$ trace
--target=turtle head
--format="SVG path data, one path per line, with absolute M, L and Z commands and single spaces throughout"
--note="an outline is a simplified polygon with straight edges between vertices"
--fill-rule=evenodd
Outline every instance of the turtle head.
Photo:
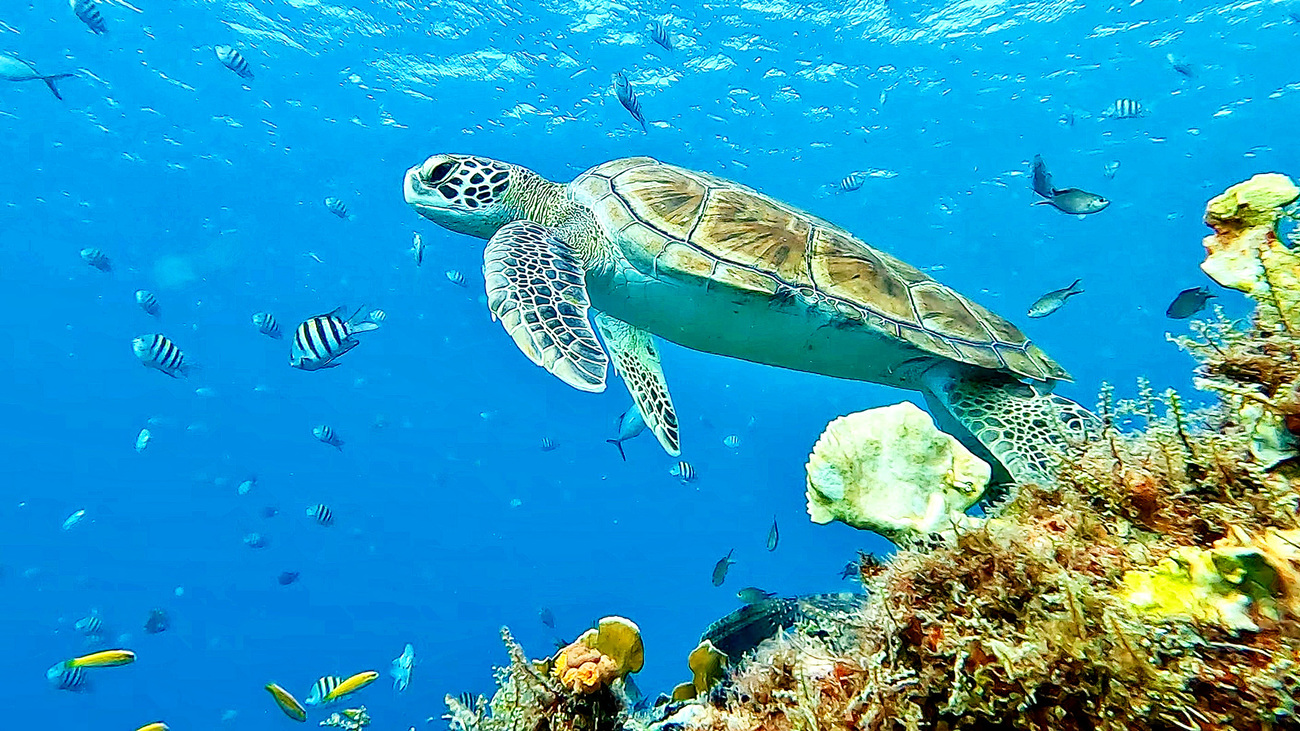
M 482 157 L 453 154 L 437 154 L 407 171 L 404 186 L 405 200 L 422 216 L 450 230 L 482 238 L 490 238 L 501 226 L 524 217 L 513 202 L 518 199 L 516 188 L 529 182 L 528 178 L 541 179 L 535 174 L 513 165 Z

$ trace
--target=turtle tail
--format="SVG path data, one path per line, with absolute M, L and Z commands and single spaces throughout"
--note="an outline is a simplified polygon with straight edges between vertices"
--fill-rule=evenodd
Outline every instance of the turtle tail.
M 929 379 L 925 398 L 940 427 L 954 436 L 994 468 L 994 481 L 1030 482 L 1049 485 L 1055 480 L 1056 453 L 1070 442 L 1085 439 L 1101 430 L 1101 420 L 1074 401 L 1049 393 L 1041 393 L 1013 379 L 1001 377 L 955 377 L 940 375 Z

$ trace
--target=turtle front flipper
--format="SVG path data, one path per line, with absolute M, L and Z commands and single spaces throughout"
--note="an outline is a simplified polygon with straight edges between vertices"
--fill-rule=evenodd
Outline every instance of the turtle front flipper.
M 495 320 L 499 319 L 518 347 L 527 357 L 573 387 L 586 392 L 604 391 L 608 359 L 588 321 L 589 300 L 586 288 L 584 270 L 570 246 L 545 227 L 529 221 L 515 221 L 500 228 L 490 239 L 485 250 L 484 272 L 488 304 Z
M 598 313 L 594 321 L 611 353 L 616 373 L 621 376 L 646 424 L 652 430 L 667 453 L 673 456 L 680 456 L 679 424 L 662 369 L 657 349 L 650 333 L 603 313 Z
M 1050 485 L 1055 477 L 1054 453 L 1070 441 L 1085 439 L 1101 430 L 1101 420 L 1079 404 L 1058 395 L 1039 392 L 1010 378 L 995 376 L 989 378 L 948 374 L 927 374 L 927 390 L 923 393 L 941 428 L 950 432 L 974 452 L 995 467 L 995 480 L 1001 467 L 1003 479 Z

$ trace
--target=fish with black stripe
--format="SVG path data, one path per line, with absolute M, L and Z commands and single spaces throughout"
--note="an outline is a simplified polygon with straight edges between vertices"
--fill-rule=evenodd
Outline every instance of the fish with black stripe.
M 133 349 L 137 357 L 145 367 L 154 368 L 174 378 L 188 375 L 193 366 L 186 362 L 183 352 L 169 339 L 160 333 L 142 335 L 133 340 Z
M 621 104 L 640 125 L 643 131 L 647 131 L 646 122 L 640 103 L 628 79 L 623 73 L 619 72 L 614 77 L 617 96 Z
M 47 679 L 56 690 L 66 690 L 76 692 L 86 691 L 90 688 L 86 670 L 79 667 L 70 667 L 65 663 L 59 663 L 47 670 Z
M 321 424 L 313 428 L 313 435 L 320 441 L 325 444 L 332 446 L 341 451 L 344 443 L 329 425 Z
M 216 45 L 214 49 L 216 56 L 221 63 L 240 77 L 249 80 L 254 79 L 254 74 L 249 64 L 239 51 L 228 45 Z
M 159 317 L 161 312 L 159 304 L 155 295 L 148 290 L 140 289 L 135 292 L 135 299 L 138 305 L 148 314 L 155 317 Z
M 347 308 L 340 307 L 329 313 L 314 316 L 300 324 L 296 331 L 290 361 L 292 367 L 309 371 L 338 366 L 335 360 L 359 344 L 353 335 L 378 329 L 379 325 L 366 318 L 358 318 L 360 309 L 347 319 L 342 318 Z
M 324 527 L 330 527 L 333 523 L 333 515 L 331 509 L 322 503 L 308 508 L 307 513 L 308 517 L 314 518 L 317 523 Z
M 70 0 L 70 5 L 75 15 L 95 34 L 104 34 L 108 32 L 108 27 L 99 10 L 98 3 L 93 0 Z
M 88 247 L 80 250 L 80 256 L 86 263 L 102 272 L 112 272 L 113 268 L 110 259 L 100 249 L 93 247 Z
M 252 317 L 252 321 L 260 333 L 277 340 L 282 339 L 282 334 L 279 328 L 278 323 L 272 314 L 268 312 L 257 312 Z
M 689 462 L 684 460 L 680 461 L 670 469 L 670 474 L 675 477 L 684 484 L 692 482 L 696 479 L 697 475 L 695 470 Z
M 1140 102 L 1132 99 L 1122 98 L 1116 100 L 1104 111 L 1102 116 L 1114 119 L 1132 119 L 1139 118 L 1145 115 L 1145 110 Z
M 325 700 L 342 682 L 342 678 L 335 676 L 324 676 L 317 680 L 313 685 L 308 695 L 304 701 L 305 705 L 312 706 L 321 705 Z

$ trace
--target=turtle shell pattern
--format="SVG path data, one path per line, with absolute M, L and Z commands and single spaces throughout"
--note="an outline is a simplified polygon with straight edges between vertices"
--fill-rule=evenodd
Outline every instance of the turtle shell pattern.
M 837 226 L 731 181 L 669 165 L 648 157 L 612 160 L 585 172 L 569 186 L 576 199 L 591 209 L 601 226 L 633 265 L 643 272 L 785 300 L 800 299 L 827 312 L 838 323 L 858 322 L 933 355 L 992 370 L 1009 372 L 1040 381 L 1069 379 L 1068 373 L 1010 323 L 915 268 L 873 248 Z

